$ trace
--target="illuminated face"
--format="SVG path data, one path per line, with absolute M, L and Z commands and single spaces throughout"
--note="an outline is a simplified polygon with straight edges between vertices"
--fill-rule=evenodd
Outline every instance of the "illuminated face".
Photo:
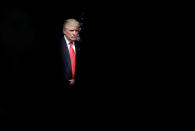
M 63 32 L 66 37 L 70 42 L 75 42 L 73 41 L 77 40 L 78 34 L 79 36 L 78 30 L 79 32 L 79 27 L 72 25 L 67 25 L 66 28 L 63 29 Z

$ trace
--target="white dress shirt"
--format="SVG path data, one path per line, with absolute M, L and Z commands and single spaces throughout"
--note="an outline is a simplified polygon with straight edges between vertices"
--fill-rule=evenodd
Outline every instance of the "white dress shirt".
M 69 50 L 70 46 L 69 43 L 70 43 L 68 39 L 67 39 L 65 35 L 64 36 L 65 40 L 69 51 L 71 50 Z M 76 51 L 75 46 L 75 42 L 73 42 L 72 45 L 73 49 L 76 55 L 76 52 L 75 49 Z

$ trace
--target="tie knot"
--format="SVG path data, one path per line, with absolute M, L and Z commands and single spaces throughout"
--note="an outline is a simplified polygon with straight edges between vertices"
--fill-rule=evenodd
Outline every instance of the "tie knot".
M 72 43 L 69 43 L 70 46 L 72 46 Z

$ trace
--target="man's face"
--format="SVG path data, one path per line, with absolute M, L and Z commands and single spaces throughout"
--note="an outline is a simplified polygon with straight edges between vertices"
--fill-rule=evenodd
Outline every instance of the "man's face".
M 78 27 L 73 25 L 67 25 L 65 29 L 63 29 L 63 32 L 66 37 L 70 42 L 74 42 L 77 38 L 79 33 L 78 32 Z

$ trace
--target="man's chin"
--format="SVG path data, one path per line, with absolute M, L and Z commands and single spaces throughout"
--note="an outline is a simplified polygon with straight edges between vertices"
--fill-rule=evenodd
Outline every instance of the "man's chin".
M 78 39 L 74 38 L 76 39 L 71 39 L 71 41 L 76 41 Z

